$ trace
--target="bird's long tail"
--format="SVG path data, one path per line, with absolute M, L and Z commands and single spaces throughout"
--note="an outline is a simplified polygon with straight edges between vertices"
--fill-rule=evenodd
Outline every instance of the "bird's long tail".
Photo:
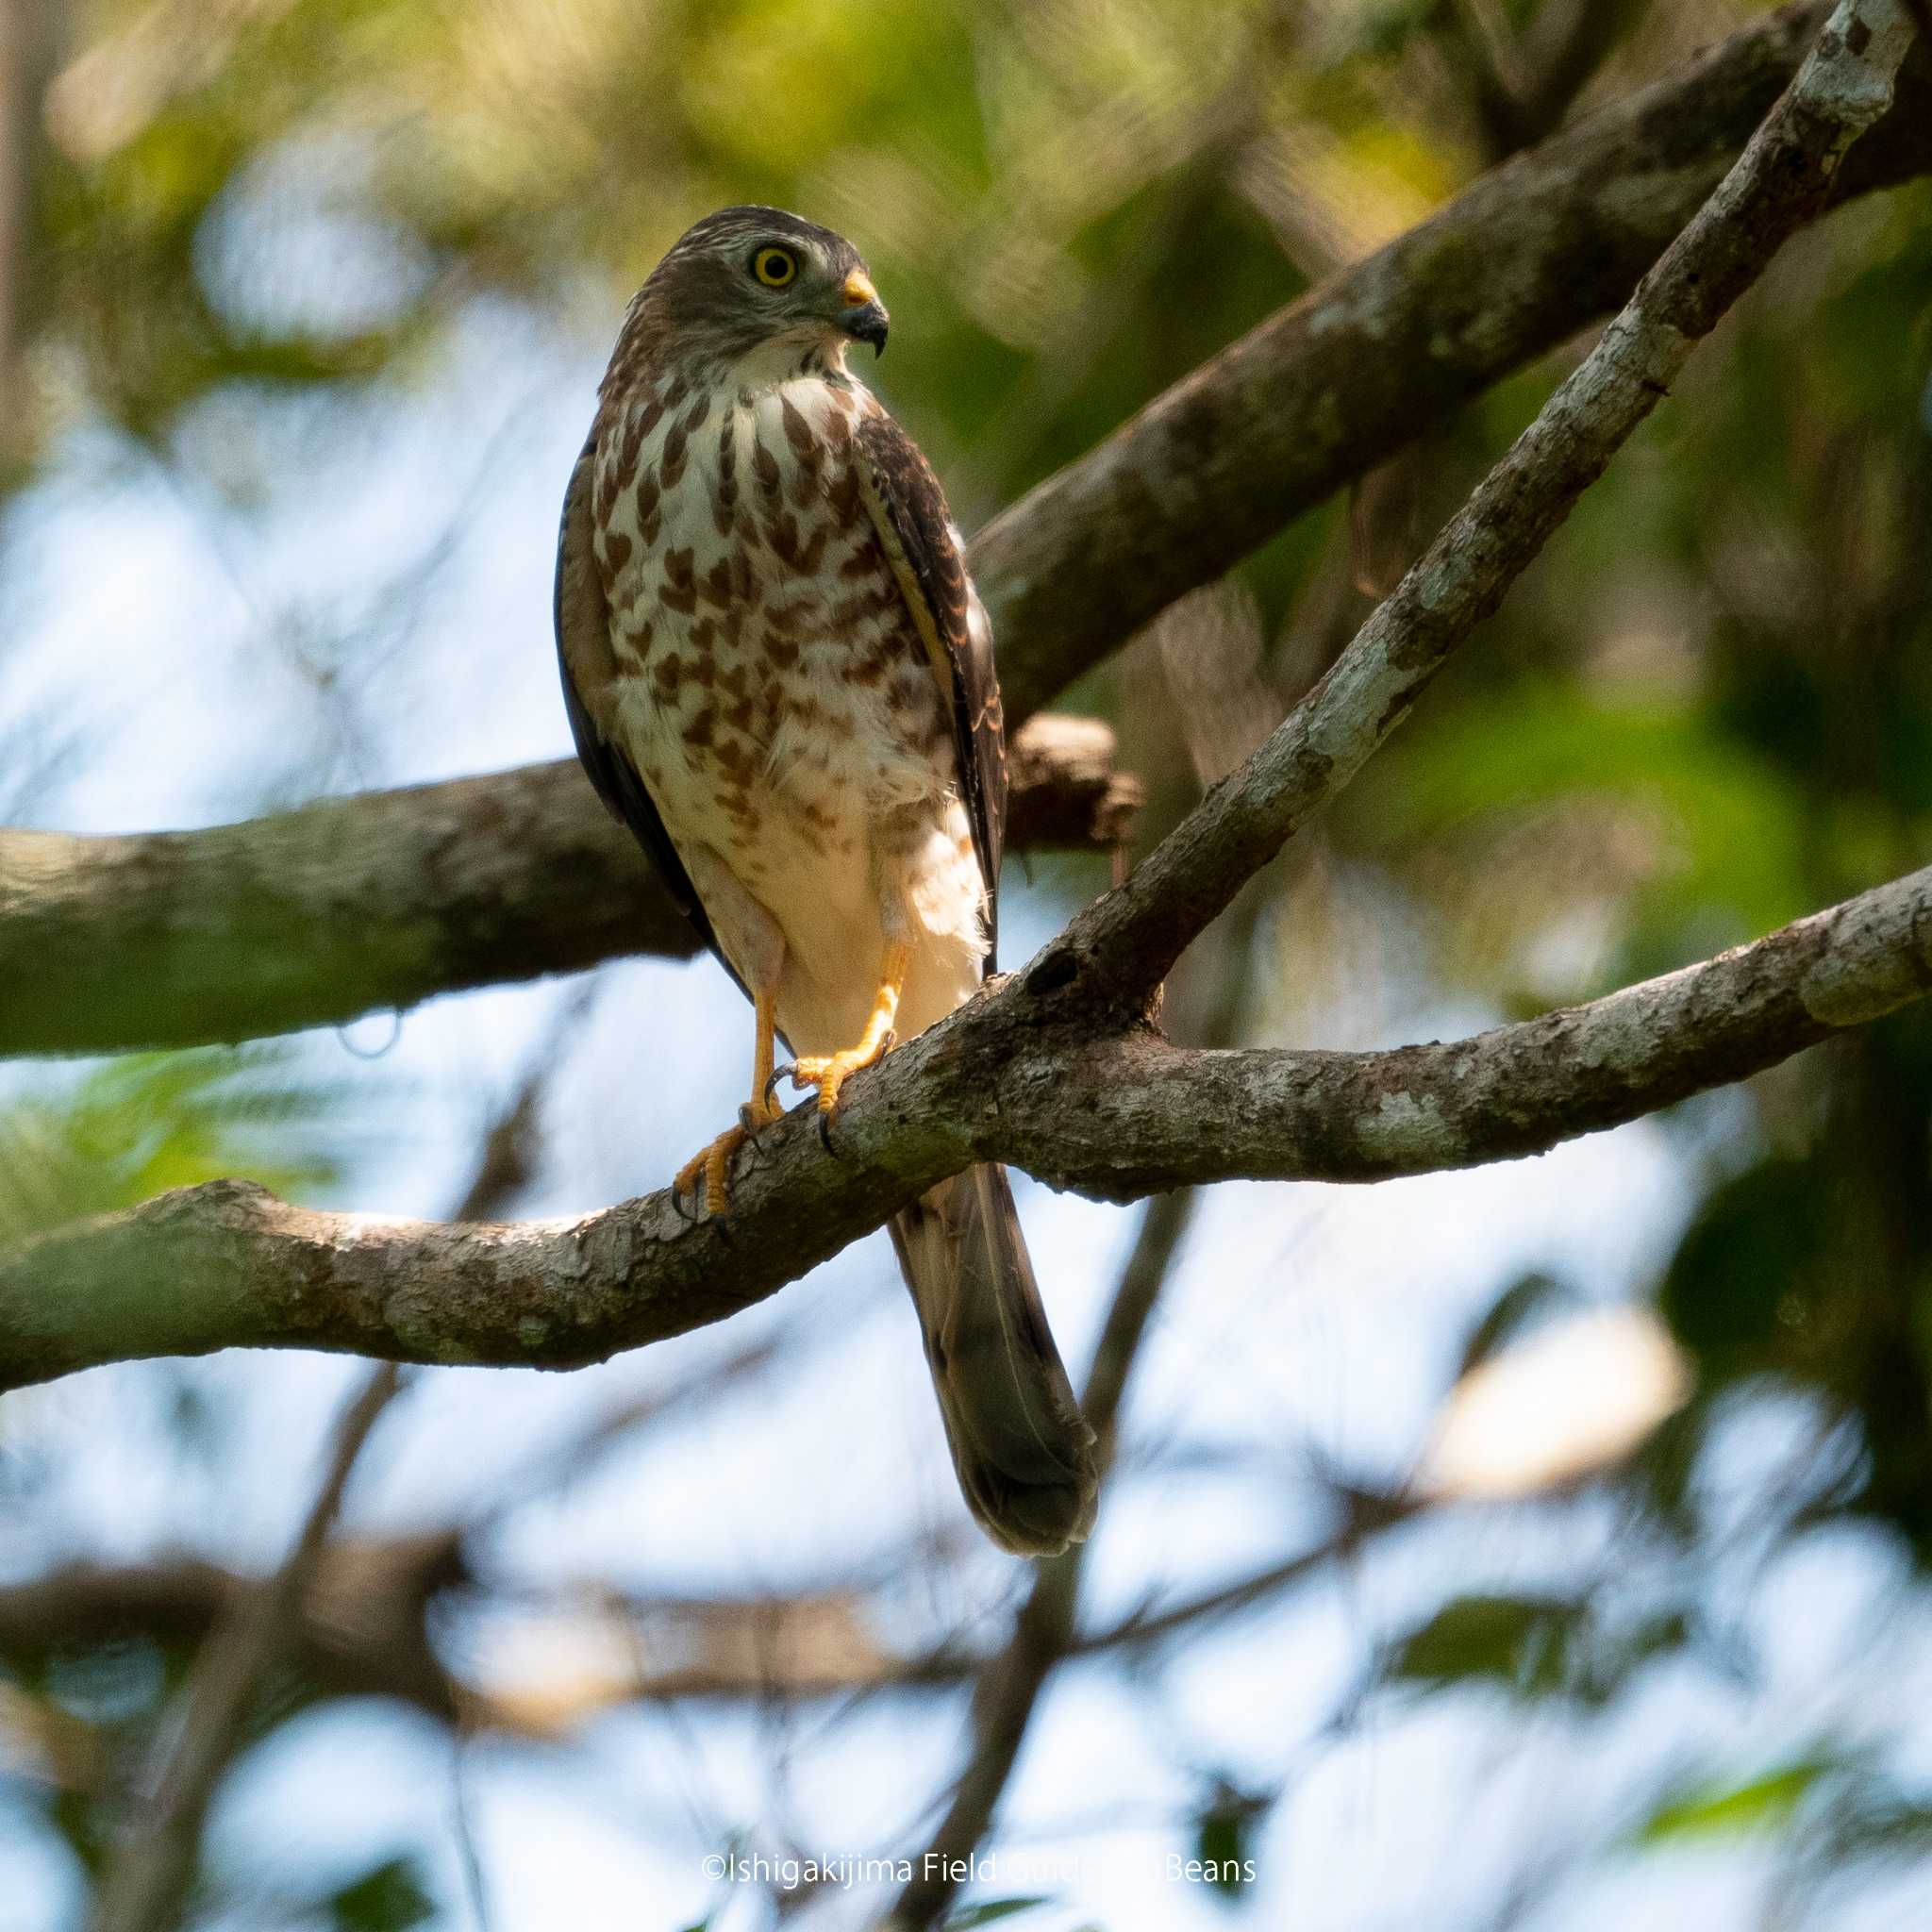
M 1094 1522 L 1098 1479 L 1092 1435 L 1080 1411 L 1047 1323 L 1005 1172 L 984 1164 L 945 1182 L 894 1218 L 891 1231 L 920 1320 L 931 1374 L 958 1480 L 973 1513 L 993 1541 L 1011 1552 L 1035 1556 L 1054 1555 L 1086 1537 Z

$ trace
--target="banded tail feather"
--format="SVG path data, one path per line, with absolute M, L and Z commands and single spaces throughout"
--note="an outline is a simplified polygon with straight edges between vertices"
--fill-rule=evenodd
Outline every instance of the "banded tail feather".
M 945 1182 L 895 1217 L 890 1231 L 918 1313 L 932 1379 L 961 1490 L 975 1518 L 995 1542 L 1016 1555 L 1051 1556 L 1086 1538 L 1093 1524 L 1099 1485 L 1093 1434 L 1083 1418 L 1047 1322 L 1004 1169 L 983 1164 Z

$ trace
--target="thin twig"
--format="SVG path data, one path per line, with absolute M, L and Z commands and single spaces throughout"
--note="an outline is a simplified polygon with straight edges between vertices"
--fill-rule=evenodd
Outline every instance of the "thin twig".
M 287 1646 L 352 1472 L 378 1419 L 402 1386 L 403 1371 L 385 1363 L 371 1374 L 345 1408 L 336 1429 L 325 1473 L 291 1549 L 275 1574 L 246 1600 L 205 1645 L 184 1696 L 178 1735 L 154 1771 L 150 1794 L 139 1805 L 102 1882 L 90 1921 L 92 1932 L 165 1932 L 177 1924 L 194 1880 L 204 1821 L 215 1786 L 242 1745 L 260 1684 Z
M 895 1932 L 923 1932 L 946 1910 L 958 1890 L 963 1864 L 987 1833 L 1046 1683 L 1058 1665 L 1080 1647 L 1076 1627 L 1080 1581 L 1089 1543 L 1041 1564 L 1006 1647 L 976 1674 L 974 1753 L 956 1783 L 947 1811 L 914 1865 L 913 1878 L 901 1891 L 890 1922 Z M 1199 1203 L 1198 1190 L 1185 1189 L 1158 1195 L 1149 1203 L 1113 1293 L 1082 1394 L 1082 1409 L 1097 1439 L 1096 1456 L 1104 1481 L 1116 1458 L 1122 1406 L 1159 1297 L 1170 1280 Z M 1223 930 L 1201 1030 L 1210 1050 L 1237 1037 L 1249 989 L 1253 938 L 1260 902 L 1258 893 L 1246 900 L 1247 915 Z

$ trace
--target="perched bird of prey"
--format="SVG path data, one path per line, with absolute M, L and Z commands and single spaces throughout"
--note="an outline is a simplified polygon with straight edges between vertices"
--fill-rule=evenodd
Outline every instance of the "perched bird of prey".
M 845 363 L 854 342 L 883 351 L 889 317 L 854 246 L 829 230 L 774 208 L 740 206 L 701 220 L 673 246 L 629 306 L 565 500 L 555 609 L 565 695 L 579 756 L 608 808 L 629 825 L 700 935 L 752 999 L 756 1020 L 752 1095 L 741 1117 L 676 1177 L 710 1215 L 728 1213 L 733 1163 L 747 1137 L 777 1115 L 770 1091 L 781 1074 L 815 1090 L 827 1126 L 847 1076 L 958 1008 L 991 967 L 1006 791 L 1003 725 L 989 628 L 938 482 L 918 448 Z M 1016 1553 L 1056 1553 L 1090 1530 L 1097 1489 L 1091 1440 L 1047 1325 L 1004 1172 L 983 1165 L 935 1189 L 894 1219 L 891 1235 L 917 1309 L 949 1443 L 967 1503 L 992 1539 Z M 796 1058 L 774 1074 L 777 1035 Z

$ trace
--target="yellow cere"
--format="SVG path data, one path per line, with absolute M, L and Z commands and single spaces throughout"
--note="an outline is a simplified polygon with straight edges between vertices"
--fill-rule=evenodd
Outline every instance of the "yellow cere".
M 875 288 L 868 275 L 862 270 L 855 269 L 846 276 L 841 289 L 841 296 L 847 306 L 856 307 L 874 302 L 878 299 Z

